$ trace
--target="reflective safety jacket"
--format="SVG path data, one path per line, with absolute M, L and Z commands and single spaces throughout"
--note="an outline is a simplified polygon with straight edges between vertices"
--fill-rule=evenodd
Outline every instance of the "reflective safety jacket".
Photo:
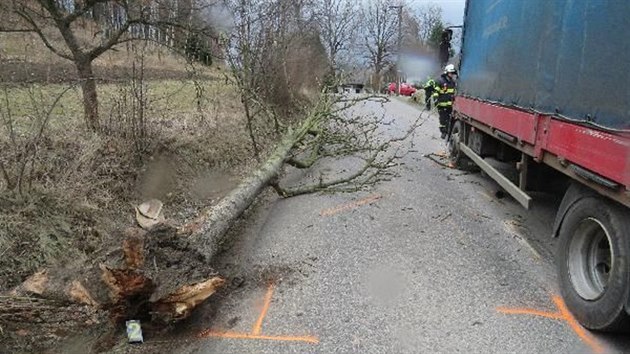
M 436 81 L 431 78 L 429 78 L 427 82 L 425 84 L 423 88 L 426 91 L 432 91 L 435 89 Z
M 432 96 L 436 101 L 436 106 L 439 108 L 448 108 L 452 107 L 454 98 L 456 91 L 456 82 L 450 78 L 447 74 L 442 74 L 436 83 L 435 87 L 435 91 Z

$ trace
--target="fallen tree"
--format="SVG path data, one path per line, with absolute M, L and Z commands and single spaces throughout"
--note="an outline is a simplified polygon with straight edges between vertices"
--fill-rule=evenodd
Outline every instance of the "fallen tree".
M 76 264 L 38 272 L 10 293 L 0 297 L 4 305 L 0 309 L 0 325 L 4 331 L 19 331 L 26 322 L 37 318 L 37 324 L 42 328 L 68 320 L 67 310 L 77 314 L 75 318 L 85 326 L 102 324 L 107 317 L 111 323 L 118 323 L 126 319 L 143 319 L 169 323 L 187 317 L 194 308 L 210 296 L 224 283 L 224 279 L 209 267 L 209 263 L 216 254 L 227 231 L 265 188 L 271 185 L 282 198 L 321 191 L 355 191 L 391 177 L 391 169 L 405 151 L 398 145 L 412 134 L 421 121 L 421 116 L 400 136 L 392 138 L 382 134 L 383 117 L 355 115 L 347 112 L 358 102 L 368 100 L 385 100 L 376 96 L 350 100 L 334 95 L 322 94 L 320 100 L 298 126 L 288 129 L 264 163 L 237 187 L 215 205 L 202 212 L 193 222 L 176 228 L 171 221 L 161 222 L 147 230 L 135 227 L 123 231 L 116 239 L 123 241 L 94 260 L 78 260 Z M 360 161 L 354 170 L 341 175 L 328 176 L 322 175 L 313 183 L 283 188 L 280 182 L 285 166 L 289 165 L 301 169 L 311 168 L 323 158 L 350 158 Z M 51 311 L 55 306 L 60 310 Z

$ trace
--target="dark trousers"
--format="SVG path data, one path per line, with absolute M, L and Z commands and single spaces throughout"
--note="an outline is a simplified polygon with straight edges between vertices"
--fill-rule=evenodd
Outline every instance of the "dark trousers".
M 431 97 L 433 93 L 433 90 L 429 89 L 425 89 L 425 104 L 426 110 L 430 110 L 431 108 Z
M 439 121 L 439 128 L 441 133 L 448 134 L 450 130 L 451 120 L 452 107 L 442 108 L 438 107 Z

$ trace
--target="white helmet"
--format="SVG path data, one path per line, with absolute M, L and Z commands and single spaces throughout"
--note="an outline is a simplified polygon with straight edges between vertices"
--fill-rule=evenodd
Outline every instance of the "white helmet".
M 448 64 L 447 66 L 446 64 L 445 70 L 444 68 L 445 73 L 456 73 L 456 69 L 454 65 L 452 64 Z

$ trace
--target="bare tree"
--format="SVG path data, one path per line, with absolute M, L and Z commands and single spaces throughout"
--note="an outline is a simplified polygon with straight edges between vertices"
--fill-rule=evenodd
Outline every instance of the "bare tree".
M 320 0 L 317 5 L 317 15 L 321 40 L 326 49 L 330 63 L 331 71 L 334 74 L 339 70 L 338 63 L 340 52 L 348 50 L 351 43 L 355 36 L 359 17 L 357 3 L 351 0 Z
M 365 6 L 363 11 L 364 33 L 365 47 L 367 51 L 367 60 L 373 71 L 375 79 L 374 85 L 376 89 L 381 87 L 381 76 L 383 72 L 391 62 L 392 54 L 395 52 L 398 33 L 398 27 L 395 12 L 389 9 L 389 2 L 386 0 L 369 0 Z
M 432 32 L 436 26 L 442 23 L 442 10 L 439 6 L 434 4 L 425 5 L 417 9 L 417 20 L 419 24 L 419 36 L 426 44 L 429 40 Z
M 200 23 L 192 21 L 192 15 L 199 11 L 200 6 L 208 6 L 208 2 L 198 3 L 194 0 L 135 1 L 131 0 L 89 0 L 81 1 L 59 0 L 10 0 L 0 3 L 0 10 L 6 18 L 0 28 L 1 32 L 30 32 L 36 34 L 47 48 L 55 54 L 74 63 L 80 80 L 86 124 L 89 129 L 96 131 L 100 129 L 96 83 L 93 67 L 93 61 L 107 51 L 122 43 L 136 39 L 150 40 L 159 37 L 158 33 L 165 32 L 181 33 L 189 30 Z M 94 36 L 86 35 L 86 21 L 94 28 Z M 201 26 L 196 31 L 202 32 L 209 30 Z M 94 40 L 98 34 L 101 40 Z
M 404 7 L 402 14 L 403 21 L 402 26 L 402 34 L 403 48 L 408 48 L 415 49 L 419 46 L 423 44 L 420 35 L 420 24 L 418 19 L 416 15 L 411 11 L 409 7 Z
M 254 122 L 259 115 L 266 113 L 264 109 L 269 107 L 264 105 L 260 94 L 261 88 L 264 83 L 262 79 L 270 71 L 264 65 L 266 55 L 273 52 L 273 48 L 279 43 L 273 38 L 277 31 L 273 29 L 272 13 L 275 8 L 259 0 L 237 0 L 227 3 L 234 16 L 234 29 L 228 41 L 227 59 L 232 72 L 232 78 L 239 90 L 254 154 L 259 159 L 260 149 L 254 129 Z M 271 116 L 275 118 L 275 114 L 271 111 Z M 276 126 L 280 124 L 275 120 Z
M 312 7 L 305 1 L 296 1 L 280 0 L 274 1 L 250 0 L 235 0 L 227 3 L 233 13 L 235 26 L 228 41 L 227 59 L 231 69 L 233 79 L 240 93 L 247 121 L 247 125 L 255 155 L 260 156 L 259 140 L 271 129 L 278 136 L 283 130 L 285 125 L 281 120 L 286 120 L 299 99 L 304 88 L 312 90 L 318 87 L 317 79 L 324 73 L 327 59 L 318 38 L 309 31 L 313 22 L 310 16 Z

